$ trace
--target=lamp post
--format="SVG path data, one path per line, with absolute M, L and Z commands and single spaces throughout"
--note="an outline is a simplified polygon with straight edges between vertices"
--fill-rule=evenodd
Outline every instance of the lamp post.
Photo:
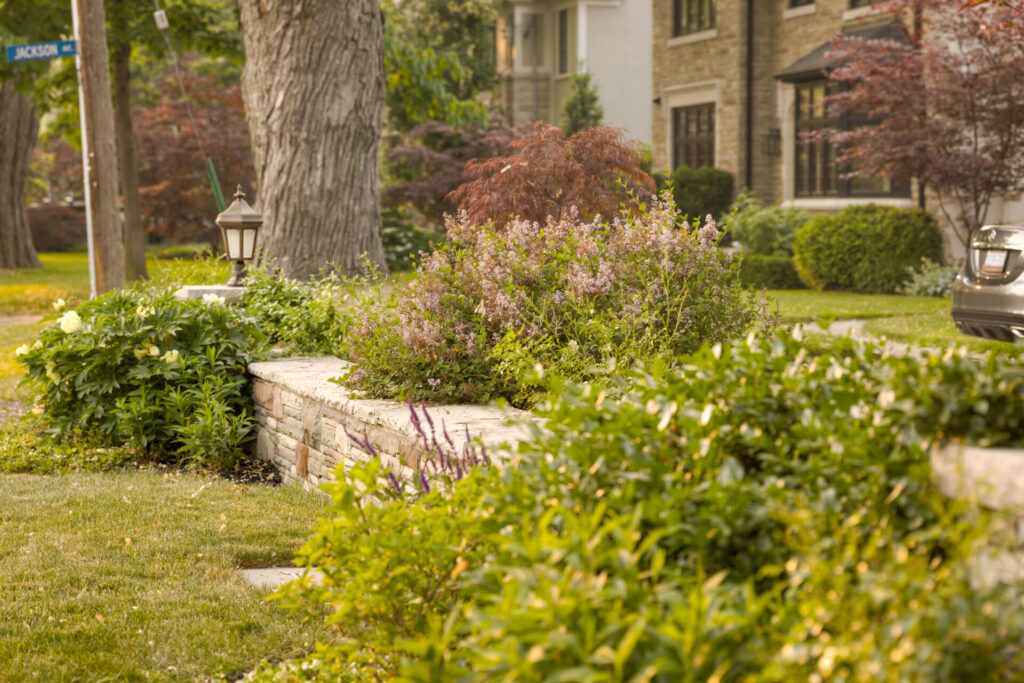
M 263 222 L 263 217 L 245 201 L 245 196 L 239 184 L 232 204 L 216 217 L 215 221 L 222 231 L 227 258 L 233 261 L 231 277 L 226 285 L 234 287 L 240 286 L 246 274 L 245 261 L 251 260 L 254 256 L 257 233 Z

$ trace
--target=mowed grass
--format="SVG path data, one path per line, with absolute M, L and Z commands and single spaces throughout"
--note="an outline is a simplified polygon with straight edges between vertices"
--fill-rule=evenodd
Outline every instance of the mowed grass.
M 858 319 L 865 321 L 863 333 L 872 337 L 936 349 L 965 346 L 972 352 L 994 351 L 1005 354 L 1020 354 L 1024 349 L 1011 343 L 989 340 L 961 334 L 953 324 L 950 298 L 855 294 L 840 292 L 816 292 L 808 290 L 775 290 L 766 292 L 770 311 L 778 311 L 780 321 L 787 325 L 798 322 L 807 324 L 811 332 L 819 326 L 827 328 L 828 324 L 837 320 Z
M 267 594 L 244 583 L 238 567 L 286 565 L 308 535 L 325 504 L 323 497 L 292 486 L 237 485 L 230 481 L 156 470 L 50 476 L 2 475 L 0 483 L 0 681 L 203 680 L 221 675 L 234 679 L 264 659 L 279 660 L 307 653 L 323 631 L 264 600 Z
M 83 253 L 44 253 L 39 255 L 43 268 L 35 268 L 0 270 L 0 316 L 47 313 L 52 311 L 52 303 L 60 297 L 68 301 L 88 298 L 90 293 L 88 257 Z M 147 266 L 152 284 L 206 284 L 227 282 L 230 272 L 230 264 L 224 261 L 186 259 L 162 260 L 151 256 L 147 258 Z

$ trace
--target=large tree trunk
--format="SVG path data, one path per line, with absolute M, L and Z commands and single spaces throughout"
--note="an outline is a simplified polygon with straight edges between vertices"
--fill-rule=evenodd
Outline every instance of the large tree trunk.
M 142 226 L 138 168 L 132 126 L 130 83 L 130 67 L 131 45 L 126 41 L 115 45 L 113 53 L 113 80 L 117 153 L 123 209 L 125 274 L 127 280 L 139 280 L 148 278 L 145 258 L 144 237 Z
M 363 253 L 385 270 L 380 231 L 380 173 L 378 153 L 384 95 L 382 19 L 379 0 L 239 0 L 246 58 L 242 82 L 259 189 L 259 209 L 266 220 L 258 241 L 265 257 L 273 258 L 290 277 L 305 278 L 330 263 L 347 273 L 359 272 Z
M 116 145 L 104 8 L 103 0 L 78 0 L 77 5 L 79 78 L 84 95 L 82 114 L 84 124 L 83 143 L 88 153 L 85 166 L 86 188 L 90 198 L 88 210 L 91 223 L 94 287 L 94 294 L 101 294 L 124 286 L 124 258 L 123 241 L 118 208 Z
M 0 84 L 0 268 L 42 267 L 33 245 L 26 214 L 26 200 L 25 191 L 32 153 L 38 135 L 38 121 L 32 99 L 16 91 L 12 80 Z

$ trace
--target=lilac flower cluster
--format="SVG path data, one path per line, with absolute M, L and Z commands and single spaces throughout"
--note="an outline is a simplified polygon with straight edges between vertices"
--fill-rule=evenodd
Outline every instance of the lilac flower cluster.
M 445 424 L 441 420 L 441 440 L 438 439 L 436 426 L 425 405 L 421 403 L 419 415 L 416 405 L 410 400 L 409 405 L 411 423 L 417 434 L 419 450 L 414 469 L 413 485 L 418 494 L 427 494 L 440 482 L 450 483 L 461 480 L 477 467 L 489 467 L 492 463 L 491 457 L 485 448 L 473 440 L 466 426 L 465 440 L 460 449 L 450 435 Z M 369 455 L 379 458 L 380 452 L 365 435 L 361 437 L 346 430 L 346 434 L 351 441 Z M 409 492 L 393 471 L 388 471 L 387 478 L 395 497 L 403 497 Z
M 739 284 L 736 265 L 717 249 L 719 233 L 711 216 L 694 228 L 682 221 L 670 200 L 662 197 L 645 209 L 607 221 L 581 219 L 576 211 L 543 224 L 515 219 L 502 228 L 474 225 L 464 216 L 446 221 L 450 242 L 424 258 L 416 277 L 393 303 L 368 307 L 357 316 L 351 333 L 350 358 L 359 368 L 348 380 L 369 394 L 433 400 L 486 401 L 501 395 L 522 406 L 531 402 L 522 392 L 524 377 L 538 365 L 575 381 L 592 380 L 592 368 L 613 361 L 620 367 L 655 357 L 672 357 L 695 350 L 701 344 L 743 335 L 759 318 L 756 305 Z

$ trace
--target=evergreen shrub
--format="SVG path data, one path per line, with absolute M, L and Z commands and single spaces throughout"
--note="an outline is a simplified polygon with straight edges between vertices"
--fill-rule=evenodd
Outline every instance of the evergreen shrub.
M 966 571 L 972 542 L 985 532 L 986 515 L 942 496 L 931 483 L 928 460 L 932 445 L 962 437 L 979 443 L 1019 443 L 1024 412 L 1024 379 L 1011 362 L 952 352 L 920 358 L 890 355 L 882 348 L 844 340 L 811 354 L 797 330 L 792 337 L 757 339 L 704 347 L 673 370 L 659 364 L 627 376 L 617 398 L 592 385 L 571 385 L 537 411 L 546 422 L 498 468 L 477 467 L 443 495 L 437 488 L 420 496 L 392 497 L 378 459 L 355 467 L 348 483 L 339 467 L 330 514 L 299 555 L 303 564 L 323 570 L 323 583 L 301 582 L 284 588 L 277 599 L 325 620 L 342 638 L 326 640 L 306 660 L 262 674 L 264 680 L 495 680 L 804 681 L 1015 680 L 1024 620 L 1013 588 L 974 589 Z
M 944 297 L 949 296 L 960 269 L 958 266 L 945 266 L 924 257 L 918 269 L 908 268 L 908 281 L 898 290 L 903 294 L 913 296 Z
M 697 230 L 677 230 L 680 218 L 670 203 L 659 201 L 646 211 L 627 214 L 610 223 L 586 222 L 574 213 L 543 224 L 518 219 L 501 228 L 491 223 L 476 227 L 466 216 L 448 221 L 449 241 L 425 258 L 408 286 L 384 304 L 369 298 L 353 310 L 353 321 L 346 336 L 346 355 L 356 366 L 344 383 L 372 396 L 445 402 L 485 402 L 502 397 L 519 406 L 529 406 L 548 384 L 541 374 L 581 381 L 605 376 L 612 369 L 659 357 L 671 358 L 693 351 L 705 342 L 723 341 L 743 334 L 761 319 L 758 304 L 739 282 L 738 263 L 720 255 L 713 220 Z
M 731 215 L 726 229 L 735 241 L 739 242 L 745 254 L 751 254 L 780 257 L 793 255 L 792 244 L 798 229 L 811 219 L 810 213 L 797 208 L 783 208 L 779 206 L 764 206 L 750 195 L 741 195 L 735 207 L 736 211 Z
M 740 273 L 740 279 L 744 285 L 756 288 L 778 289 L 783 290 L 804 289 L 807 287 L 799 277 L 792 258 L 788 256 L 777 256 L 754 254 L 748 255 L 744 253 L 741 260 Z
M 942 241 L 936 220 L 924 209 L 907 210 L 868 204 L 850 206 L 830 216 L 817 216 L 799 230 L 793 243 L 795 264 L 802 281 L 817 291 L 834 290 L 881 294 L 896 292 L 908 278 L 906 270 L 920 266 L 924 257 L 938 262 L 942 257 Z
M 682 215 L 692 221 L 702 220 L 705 216 L 710 215 L 717 221 L 728 214 L 733 196 L 733 175 L 727 171 L 707 166 L 696 168 L 681 166 L 673 171 L 667 179 L 676 205 Z

